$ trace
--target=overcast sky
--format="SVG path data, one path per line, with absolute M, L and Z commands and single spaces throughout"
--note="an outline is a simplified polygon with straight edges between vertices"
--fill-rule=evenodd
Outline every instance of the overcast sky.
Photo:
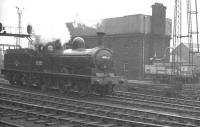
M 174 6 L 175 0 L 0 0 L 0 22 L 3 22 L 4 25 L 11 26 L 17 26 L 18 20 L 16 6 L 23 8 L 22 21 L 23 26 L 26 26 L 28 24 L 32 24 L 37 34 L 46 34 L 46 36 L 57 37 L 61 36 L 66 38 L 67 30 L 64 23 L 69 22 L 76 20 L 84 22 L 89 20 L 93 20 L 98 21 L 104 18 L 116 17 L 128 15 L 141 14 L 151 15 L 151 6 L 156 2 L 161 3 L 167 7 L 166 14 L 167 18 L 173 18 L 174 10 Z M 184 5 L 183 10 L 186 10 L 186 5 Z
M 173 12 L 174 0 L 0 0 L 1 13 L 1 17 L 0 18 L 2 18 L 2 13 L 3 15 L 3 20 L 8 20 L 5 22 L 9 23 L 13 23 L 10 19 L 16 18 L 17 20 L 16 10 L 15 6 L 21 6 L 19 7 L 24 8 L 23 13 L 25 22 L 41 22 L 41 20 L 45 21 L 50 20 L 50 19 L 55 21 L 56 18 L 60 19 L 67 21 L 71 21 L 75 18 L 78 17 L 84 20 L 87 19 L 100 19 L 104 18 L 121 16 L 125 15 L 140 14 L 151 14 L 151 5 L 152 5 L 156 2 L 163 3 L 166 7 L 167 5 L 167 17 L 173 16 Z

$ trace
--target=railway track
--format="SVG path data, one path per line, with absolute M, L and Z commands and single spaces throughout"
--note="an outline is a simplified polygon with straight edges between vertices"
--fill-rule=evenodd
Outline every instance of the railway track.
M 32 94 L 23 92 L 23 96 L 17 95 L 16 92 L 20 92 L 15 90 L 15 94 L 10 94 L 12 93 L 7 94 L 1 92 L 1 96 L 0 100 L 1 104 L 0 108 L 5 116 L 11 116 L 11 118 L 16 118 L 20 119 L 23 118 L 27 118 L 27 120 L 33 120 L 37 123 L 42 123 L 48 125 L 56 125 L 62 123 L 67 124 L 72 123 L 73 126 L 77 126 L 82 125 L 80 126 L 109 127 L 133 126 L 156 127 L 164 127 L 164 125 L 154 124 L 142 120 L 146 120 L 150 121 L 149 119 L 140 117 L 141 120 L 139 122 L 139 118 L 135 121 L 137 117 L 132 116 L 118 113 L 113 110 L 114 106 L 109 108 L 103 105 L 95 104 L 93 103 L 76 101 L 71 99 L 64 99 L 60 100 L 59 98 L 48 97 L 48 96 Z M 121 117 L 117 117 L 117 115 L 120 116 Z M 112 108 L 112 113 L 111 111 Z
M 188 100 L 188 99 L 172 98 L 159 96 L 151 95 L 144 94 L 138 93 L 128 92 L 120 91 L 116 91 L 114 97 L 122 97 L 122 99 L 131 100 L 132 98 L 132 102 L 135 98 L 135 100 L 140 99 L 138 100 L 150 101 L 155 102 L 153 101 L 157 102 L 161 102 L 162 105 L 162 101 L 164 103 L 183 105 L 190 106 L 198 106 L 196 107 L 200 106 L 200 101 Z M 3 82 L 5 83 L 1 83 L 0 85 L 4 87 L 7 87 L 11 86 L 6 84 L 8 83 Z
M 64 112 L 68 114 L 74 113 L 79 116 L 80 114 L 78 113 L 82 113 L 81 116 L 86 114 L 93 118 L 99 119 L 101 118 L 98 117 L 104 117 L 102 119 L 113 121 L 112 124 L 117 122 L 122 123 L 122 125 L 130 126 L 139 124 L 143 126 L 166 126 L 187 127 L 198 127 L 200 124 L 200 120 L 192 117 L 185 117 L 161 112 L 157 112 L 154 110 L 150 110 L 138 108 L 130 108 L 122 106 L 116 105 L 108 105 L 107 102 L 101 103 L 102 104 L 93 101 L 91 102 L 88 101 L 83 99 L 79 99 L 59 98 L 41 94 L 37 94 L 21 91 L 5 89 L 1 90 L 1 97 L 2 95 L 1 101 L 8 101 L 9 99 L 9 107 L 11 102 L 12 106 L 13 104 L 12 100 L 16 103 L 20 102 L 24 104 L 29 105 L 28 107 L 32 107 L 32 105 L 37 105 L 41 108 L 45 106 L 45 110 L 51 111 L 49 110 L 56 111 L 52 114 L 50 115 L 53 116 L 58 114 L 56 112 L 63 112 Z M 113 125 L 111 126 L 122 126 L 117 124 Z M 59 111 L 54 110 L 59 108 Z M 19 108 L 18 106 L 17 109 Z M 115 120 L 110 120 L 113 119 Z
M 115 97 L 111 96 L 110 98 L 106 98 L 101 101 L 107 101 L 109 103 L 125 105 L 129 107 L 138 107 L 151 110 L 152 109 L 158 112 L 163 112 L 171 114 L 174 114 L 182 116 L 188 117 L 188 119 L 190 119 L 189 117 L 191 116 L 198 119 L 200 118 L 200 113 L 199 111 L 200 107 L 194 106 L 183 105 L 177 104 L 168 103 L 153 101 L 144 100 L 128 98 L 119 97 Z
M 185 99 L 175 98 L 171 98 L 159 96 L 148 95 L 139 93 L 124 92 L 120 91 L 116 91 L 116 92 L 115 96 L 118 97 L 127 98 L 128 100 L 133 99 L 145 100 L 155 102 L 153 101 L 157 102 L 166 103 L 164 104 L 168 103 L 172 105 L 175 104 L 173 105 L 178 105 L 193 106 L 193 107 L 195 106 L 200 107 L 200 101 L 189 100 Z
M 0 120 L 0 126 L 3 127 L 25 127 L 25 126 L 14 123 L 5 121 L 6 120 Z
M 184 88 L 183 94 L 185 98 L 188 98 L 194 100 L 200 100 L 200 85 L 198 84 L 186 84 L 184 85 L 183 86 L 183 90 Z
M 169 97 L 173 97 L 183 99 L 196 100 L 200 100 L 200 85 L 198 84 L 183 84 L 181 89 L 177 88 L 179 89 L 173 88 L 175 87 L 169 84 L 156 84 L 152 82 L 150 84 L 148 81 L 148 83 L 140 81 L 141 82 L 133 82 L 131 85 L 131 83 L 127 86 L 127 90 L 125 91 L 129 92 L 140 93 L 145 93 L 149 95 L 158 96 Z

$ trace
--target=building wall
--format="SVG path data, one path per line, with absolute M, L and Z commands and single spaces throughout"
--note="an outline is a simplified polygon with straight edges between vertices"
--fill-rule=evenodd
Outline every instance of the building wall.
M 118 75 L 123 75 L 129 79 L 143 79 L 144 73 L 144 65 L 149 62 L 149 58 L 153 58 L 156 53 L 157 58 L 163 58 L 166 49 L 171 46 L 170 45 L 171 28 L 172 24 L 171 20 L 165 18 L 166 14 L 166 7 L 161 4 L 155 3 L 152 7 L 152 16 L 142 15 L 133 15 L 121 17 L 112 18 L 104 19 L 101 25 L 96 30 L 91 28 L 89 29 L 83 25 L 77 28 L 73 27 L 73 24 L 68 23 L 67 26 L 69 30 L 72 37 L 78 36 L 82 36 L 85 40 L 87 48 L 91 48 L 97 46 L 97 37 L 96 32 L 99 31 L 106 33 L 103 42 L 104 46 L 113 49 L 114 53 L 115 62 L 114 67 L 115 70 Z M 169 55 L 165 61 L 169 61 Z M 169 49 L 167 53 L 169 54 Z
M 114 35 L 104 36 L 103 43 L 105 47 L 111 48 L 114 52 L 114 66 L 115 72 L 119 75 L 123 75 L 129 79 L 140 79 L 142 76 L 143 75 L 142 71 L 143 67 L 142 69 L 143 62 L 141 58 L 142 58 L 143 54 L 141 48 L 142 50 L 142 41 L 141 34 L 133 35 L 134 34 L 130 35 Z M 95 47 L 97 44 L 97 38 L 95 37 L 84 37 L 86 44 L 87 47 L 90 48 Z
M 148 54 L 148 58 L 154 57 L 156 55 L 157 58 L 163 58 L 165 54 L 167 57 L 165 58 L 165 62 L 169 62 L 170 56 L 170 50 L 167 48 L 170 47 L 170 38 L 171 40 L 170 36 L 162 36 L 156 35 L 152 35 L 148 37 L 147 41 L 148 49 L 146 49 Z
M 152 15 L 151 19 L 152 17 L 151 22 L 151 34 L 164 35 L 165 35 L 166 19 L 166 7 L 159 3 L 154 3 L 156 4 L 152 5 Z
M 192 57 L 192 53 L 190 53 L 190 51 L 189 47 L 182 43 L 180 44 L 172 51 L 175 56 L 175 62 L 182 62 L 183 64 L 190 65 L 192 64 L 198 67 L 200 67 L 200 58 L 199 54 L 195 53 L 193 53 L 193 58 Z M 193 59 L 193 63 L 192 60 L 192 58 Z
M 103 41 L 103 45 L 113 50 L 114 52 L 114 68 L 115 72 L 119 75 L 122 75 L 129 79 L 143 79 L 144 73 L 143 74 L 144 68 L 144 64 L 148 63 L 149 62 L 149 58 L 153 57 L 155 52 L 157 52 L 159 59 L 159 57 L 163 57 L 164 53 L 164 49 L 169 46 L 170 38 L 164 38 L 167 39 L 163 42 L 160 42 L 162 38 L 157 38 L 159 37 L 153 38 L 153 37 L 149 35 L 139 34 L 121 34 L 117 35 L 105 35 Z M 87 49 L 88 48 L 92 48 L 96 46 L 97 46 L 97 37 L 95 36 L 83 36 L 84 40 L 85 39 Z M 150 49 L 150 48 L 152 44 L 154 45 L 154 49 Z M 144 63 L 142 62 L 145 61 Z
M 156 56 L 158 58 L 163 58 L 165 54 L 166 55 L 169 56 L 164 60 L 167 62 L 169 62 L 170 55 L 169 52 L 171 51 L 166 49 L 169 47 L 170 47 L 170 35 L 172 34 L 165 34 L 169 32 L 166 31 L 171 31 L 171 24 L 172 23 L 168 22 L 166 18 L 166 7 L 159 3 L 154 3 L 156 4 L 152 5 L 152 9 L 151 26 L 151 32 L 149 42 L 149 50 L 148 55 L 149 53 L 149 57 Z M 166 24 L 166 22 L 170 23 L 168 24 Z M 169 25 L 170 27 L 168 27 Z
M 98 27 L 98 24 L 96 29 L 85 25 L 86 24 L 78 24 L 77 26 L 73 23 L 66 23 L 66 25 L 69 31 L 71 36 L 96 36 L 96 32 L 101 31 L 102 31 L 108 35 L 117 34 L 127 34 L 134 33 L 151 34 L 152 28 L 155 33 L 159 33 L 161 31 L 165 33 L 163 34 L 170 36 L 171 34 L 172 29 L 171 28 L 172 24 L 172 20 L 167 18 L 163 20 L 162 18 L 163 23 L 162 21 L 160 24 L 159 19 L 159 17 L 157 16 L 151 17 L 153 16 L 139 14 L 137 15 L 132 15 L 121 17 L 117 17 L 113 18 L 103 19 L 102 23 Z M 158 28 L 158 25 L 154 23 L 152 25 L 152 21 L 150 20 L 154 20 L 159 23 L 160 26 Z M 165 31 L 162 30 L 165 29 Z

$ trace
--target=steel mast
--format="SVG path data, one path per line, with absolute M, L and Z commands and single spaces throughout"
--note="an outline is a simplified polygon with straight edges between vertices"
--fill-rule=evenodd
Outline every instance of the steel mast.
M 23 8 L 22 9 L 18 7 L 16 7 L 18 16 L 18 33 L 19 35 L 22 34 L 22 30 L 21 21 L 22 12 Z M 18 37 L 16 41 L 16 45 L 20 45 L 20 37 Z
M 197 4 L 197 0 L 186 0 L 187 4 L 187 15 L 188 31 L 188 45 L 190 50 L 189 51 L 189 64 L 192 65 L 193 65 L 194 59 L 194 57 L 193 59 L 195 53 L 199 53 L 200 52 L 199 47 L 199 40 L 198 33 L 199 35 L 198 28 L 198 18 L 197 13 L 198 15 Z

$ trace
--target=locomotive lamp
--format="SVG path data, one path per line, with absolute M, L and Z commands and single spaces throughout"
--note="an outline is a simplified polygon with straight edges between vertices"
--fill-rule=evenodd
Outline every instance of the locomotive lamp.
M 5 28 L 0 21 L 0 33 L 6 34 Z
M 3 27 L 1 21 L 0 24 L 0 32 L 1 32 Z
M 28 34 L 32 34 L 32 25 L 28 24 L 30 25 L 27 25 L 27 32 Z
M 100 58 L 107 60 L 111 59 L 111 57 L 109 56 L 105 56 L 105 55 Z

